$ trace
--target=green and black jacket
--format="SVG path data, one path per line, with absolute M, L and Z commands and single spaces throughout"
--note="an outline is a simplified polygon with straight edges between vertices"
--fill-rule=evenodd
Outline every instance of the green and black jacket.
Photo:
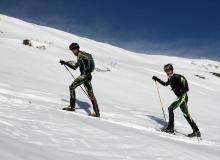
M 73 65 L 72 61 L 66 62 L 66 65 L 71 68 L 75 70 L 79 67 L 80 69 L 81 74 L 85 74 L 86 75 L 90 73 L 94 70 L 95 66 L 92 55 L 88 53 L 81 51 L 78 54 L 77 58 L 77 62 L 74 64 Z
M 189 90 L 188 84 L 186 78 L 183 76 L 179 74 L 173 74 L 173 76 L 169 78 L 168 78 L 167 82 L 161 81 L 163 80 L 158 79 L 158 82 L 163 85 L 166 86 L 170 85 L 173 91 L 177 97 L 183 96 L 183 94 L 187 93 Z

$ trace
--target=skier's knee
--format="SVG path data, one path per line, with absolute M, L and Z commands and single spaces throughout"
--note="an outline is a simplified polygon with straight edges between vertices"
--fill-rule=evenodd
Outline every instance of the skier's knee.
M 71 86 L 73 85 L 69 86 L 70 95 L 71 97 L 75 97 L 75 88 L 73 87 Z
M 169 108 L 168 106 L 168 111 L 171 112 L 173 111 L 173 107 L 171 105 Z
M 174 110 L 174 107 L 169 107 L 168 110 L 169 114 L 173 114 Z
M 94 96 L 93 92 L 88 92 L 89 97 L 92 99 L 94 98 Z
M 73 84 L 72 83 L 69 87 L 69 89 L 70 91 L 75 90 L 76 86 Z

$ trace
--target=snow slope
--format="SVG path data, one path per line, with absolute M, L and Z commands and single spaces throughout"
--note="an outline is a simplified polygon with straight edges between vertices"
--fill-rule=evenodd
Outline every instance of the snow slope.
M 156 55 L 144 55 L 131 52 L 106 44 L 80 37 L 64 32 L 50 28 L 27 23 L 4 15 L 0 15 L 0 134 L 0 160 L 56 160 L 60 159 L 91 160 L 122 160 L 127 159 L 138 160 L 155 159 L 159 160 L 166 159 L 198 159 L 203 160 L 208 159 L 217 160 L 220 156 L 220 119 L 219 115 L 220 79 L 208 72 L 220 72 L 220 63 L 203 59 L 189 59 Z M 185 138 L 180 134 L 173 136 L 158 132 L 157 129 L 165 125 L 155 85 L 151 78 L 154 74 L 164 80 L 168 79 L 161 69 L 165 63 L 174 63 L 176 73 L 181 73 L 188 79 L 190 88 L 189 97 L 189 104 L 191 115 L 199 126 L 203 137 L 202 141 Z M 68 104 L 69 98 L 68 86 L 73 80 L 64 67 L 59 64 L 59 59 L 76 60 L 68 49 L 68 45 L 73 41 L 81 44 L 81 49 L 93 54 L 98 70 L 105 70 L 109 68 L 110 72 L 100 72 L 96 71 L 93 75 L 93 86 L 101 111 L 101 120 L 85 116 L 92 110 L 90 101 L 78 87 L 77 92 L 77 105 L 79 109 L 74 113 L 56 110 Z M 176 130 L 186 134 L 192 132 L 179 108 L 175 112 Z M 167 107 L 176 98 L 169 88 L 159 86 L 167 117 Z M 33 47 L 23 46 L 22 41 L 27 38 L 32 40 Z M 195 74 L 206 77 L 205 80 L 195 76 Z M 76 71 L 72 74 L 76 76 L 80 73 Z M 45 45 L 46 49 L 38 48 Z

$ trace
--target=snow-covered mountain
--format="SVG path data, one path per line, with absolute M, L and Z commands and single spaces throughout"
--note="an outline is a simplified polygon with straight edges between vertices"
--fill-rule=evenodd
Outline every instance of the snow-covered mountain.
M 80 37 L 54 29 L 29 23 L 0 14 L 0 132 L 0 160 L 58 160 L 62 159 L 81 160 L 122 160 L 126 159 L 139 160 L 153 159 L 157 160 L 168 159 L 206 159 L 217 160 L 220 156 L 220 118 L 219 114 L 220 86 L 220 78 L 209 72 L 220 73 L 220 62 L 202 59 L 190 59 L 156 55 L 146 55 L 135 53 L 106 44 Z M 165 63 L 174 63 L 176 73 L 182 73 L 188 80 L 190 89 L 189 96 L 189 108 L 192 116 L 200 128 L 202 135 L 202 141 L 187 138 L 180 134 L 175 136 L 158 132 L 157 129 L 164 126 L 163 117 L 155 85 L 151 78 L 154 74 L 164 80 L 168 79 L 162 69 Z M 96 71 L 93 75 L 93 86 L 101 112 L 101 119 L 88 117 L 87 114 L 92 110 L 90 102 L 80 88 L 77 89 L 77 104 L 79 109 L 74 113 L 57 110 L 68 104 L 69 98 L 68 86 L 73 80 L 64 67 L 59 64 L 59 59 L 70 60 L 76 59 L 68 49 L 70 42 L 78 42 L 83 50 L 93 54 L 96 64 Z M 178 131 L 186 134 L 192 131 L 178 108 L 175 112 L 175 126 Z M 160 91 L 167 118 L 167 108 L 176 98 L 169 88 L 159 86 Z M 31 39 L 32 47 L 21 44 L 24 39 Z M 76 71 L 72 74 L 76 76 L 80 73 Z

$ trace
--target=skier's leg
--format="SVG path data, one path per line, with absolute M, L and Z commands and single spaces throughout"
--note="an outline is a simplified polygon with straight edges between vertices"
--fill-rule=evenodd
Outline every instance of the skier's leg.
M 168 128 L 173 129 L 174 127 L 174 110 L 178 107 L 177 102 L 177 101 L 173 102 L 168 108 L 169 116 L 169 121 L 167 129 Z
M 73 110 L 75 107 L 75 98 L 76 100 L 75 95 L 75 89 L 86 81 L 87 81 L 87 76 L 83 75 L 79 75 L 81 76 L 77 77 L 69 87 L 70 93 L 70 105 Z
M 168 108 L 169 115 L 169 119 L 168 126 L 166 128 L 162 129 L 163 132 L 172 133 L 174 133 L 174 111 L 177 107 L 177 102 L 176 101 L 172 103 Z
M 168 107 L 169 115 L 169 122 L 167 128 L 163 129 L 163 131 L 173 133 L 174 131 L 174 110 L 179 107 L 180 107 L 183 102 L 184 96 L 182 96 L 180 97 Z
M 174 128 L 174 110 L 179 107 L 180 107 L 182 103 L 183 103 L 185 99 L 184 100 L 185 96 L 182 96 L 180 97 L 168 107 L 169 115 L 169 121 L 167 129 L 168 128 Z
M 190 114 L 189 114 L 187 102 L 188 102 L 188 98 L 186 94 L 185 100 L 181 105 L 180 107 L 183 113 L 183 114 L 187 121 L 190 125 L 193 131 L 194 132 L 198 132 L 199 130 L 196 124 L 193 120 Z
M 174 111 L 177 107 L 176 101 L 174 102 L 168 107 L 169 115 L 169 119 L 168 126 L 167 127 L 162 129 L 161 131 L 169 133 L 174 133 Z
M 93 106 L 93 109 L 97 117 L 100 117 L 99 109 L 97 101 L 94 94 L 91 82 L 91 78 L 89 78 L 85 83 L 84 81 L 84 86 L 89 96 Z

